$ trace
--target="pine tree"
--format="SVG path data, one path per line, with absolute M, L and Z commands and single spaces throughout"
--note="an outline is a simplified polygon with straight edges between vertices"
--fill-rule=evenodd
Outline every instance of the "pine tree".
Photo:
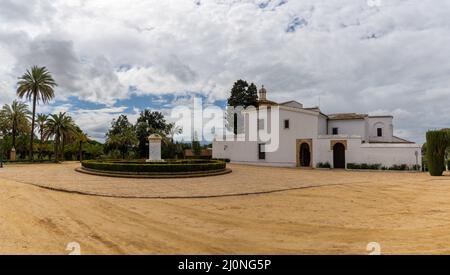
M 229 98 L 228 99 L 228 105 L 231 106 L 235 107 L 240 106 L 244 106 L 245 101 L 247 96 L 247 90 L 248 86 L 249 86 L 247 82 L 243 80 L 239 80 L 234 83 L 232 90 L 231 88 L 231 94 Z
M 244 106 L 246 107 L 251 106 L 258 107 L 258 99 L 257 88 L 255 84 L 253 83 L 251 83 L 248 88 L 246 92 L 246 94 L 244 102 Z
M 236 108 L 241 107 L 246 108 L 250 106 L 258 107 L 258 100 L 257 89 L 256 85 L 252 83 L 249 85 L 247 81 L 241 79 L 235 82 L 231 90 L 231 94 L 228 100 L 228 106 Z M 229 131 L 233 130 L 234 134 L 242 133 L 243 129 L 243 118 L 241 113 L 235 113 L 228 111 L 227 114 L 227 127 Z

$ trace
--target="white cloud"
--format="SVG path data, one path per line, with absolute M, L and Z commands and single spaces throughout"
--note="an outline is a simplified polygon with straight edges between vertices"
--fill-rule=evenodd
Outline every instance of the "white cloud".
M 27 67 L 35 63 L 48 66 L 59 83 L 57 94 L 60 101 L 74 95 L 82 100 L 101 103 L 114 107 L 115 100 L 130 97 L 129 85 L 137 88 L 133 93 L 158 95 L 169 94 L 185 95 L 187 91 L 205 94 L 209 101 L 226 98 L 228 91 L 235 80 L 242 78 L 267 86 L 270 99 L 279 100 L 297 99 L 308 105 L 317 105 L 320 99 L 322 109 L 326 112 L 374 112 L 381 110 L 402 116 L 395 121 L 398 131 L 415 140 L 422 141 L 425 129 L 445 126 L 450 123 L 441 117 L 450 111 L 447 101 L 450 94 L 450 56 L 447 51 L 450 40 L 450 2 L 426 0 L 381 0 L 379 6 L 368 5 L 368 0 L 239 0 L 184 0 L 148 1 L 130 0 L 126 1 L 94 0 L 50 1 L 0 0 L 2 8 L 0 12 L 0 103 L 9 102 L 14 98 L 14 87 L 16 79 Z M 86 117 L 80 123 L 96 132 L 101 131 Z M 94 123 L 106 123 L 100 119 Z

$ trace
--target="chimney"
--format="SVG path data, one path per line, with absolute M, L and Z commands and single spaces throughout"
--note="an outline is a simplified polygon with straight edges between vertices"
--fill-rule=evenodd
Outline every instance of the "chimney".
M 259 100 L 262 101 L 266 101 L 267 99 L 266 94 L 267 96 L 267 92 L 265 88 L 264 89 L 264 85 L 262 85 L 262 87 L 259 92 Z

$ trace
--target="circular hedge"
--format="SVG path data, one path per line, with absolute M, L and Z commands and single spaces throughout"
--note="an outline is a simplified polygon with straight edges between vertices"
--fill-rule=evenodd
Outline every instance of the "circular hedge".
M 103 172 L 118 173 L 141 174 L 175 174 L 207 172 L 222 171 L 226 169 L 226 164 L 224 161 L 216 160 L 170 160 L 166 162 L 157 162 L 147 163 L 144 161 L 94 161 L 91 160 L 87 161 L 83 161 L 81 166 L 85 169 Z

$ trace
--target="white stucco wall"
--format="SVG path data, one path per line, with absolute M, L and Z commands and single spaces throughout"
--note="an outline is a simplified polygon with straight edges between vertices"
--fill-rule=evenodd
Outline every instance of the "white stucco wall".
M 369 138 L 370 142 L 392 142 L 393 140 L 393 118 L 389 116 L 385 116 L 387 117 L 369 117 L 368 122 L 368 126 Z M 382 128 L 383 130 L 382 129 L 383 136 L 378 138 L 377 133 L 377 128 Z
M 328 123 L 328 134 L 332 135 L 332 129 L 334 128 L 338 128 L 338 134 L 341 135 L 352 135 L 361 136 L 365 141 L 366 139 L 366 120 L 364 119 L 357 119 L 353 120 L 330 120 Z
M 271 152 L 266 152 L 266 160 L 259 160 L 258 149 L 258 142 L 246 141 L 242 142 L 234 141 L 224 141 L 216 140 L 213 144 L 213 158 L 220 158 L 229 159 L 233 162 L 240 163 L 246 163 L 277 166 L 288 166 L 295 167 L 297 164 L 296 139 L 311 139 L 317 137 L 319 122 L 317 113 L 307 111 L 303 112 L 294 111 L 288 108 L 280 109 L 279 118 L 279 123 L 280 127 L 279 132 L 279 143 L 278 150 Z M 284 122 L 288 118 L 290 122 L 290 129 L 284 129 Z M 313 154 L 311 163 L 315 163 Z M 315 146 L 314 140 L 312 152 Z
M 253 141 L 234 141 L 230 138 L 226 141 L 216 140 L 213 144 L 213 158 L 228 159 L 235 163 L 242 163 L 262 165 L 294 167 L 297 165 L 297 155 L 296 144 L 298 139 L 312 139 L 312 163 L 315 168 L 318 162 L 328 162 L 333 165 L 333 152 L 330 144 L 331 140 L 347 140 L 346 163 L 355 163 L 380 164 L 387 167 L 404 164 L 411 166 L 417 163 L 421 164 L 421 146 L 416 144 L 372 143 L 362 142 L 374 132 L 376 137 L 376 126 L 381 122 L 387 127 L 383 131 L 384 138 L 392 135 L 392 117 L 379 117 L 372 119 L 328 121 L 328 130 L 330 134 L 333 127 L 339 127 L 339 132 L 345 134 L 336 136 L 326 135 L 326 127 L 327 121 L 318 114 L 310 111 L 301 112 L 291 108 L 280 108 L 279 119 L 279 145 L 278 150 L 271 152 L 266 152 L 266 160 L 259 160 L 258 149 L 259 142 Z M 290 129 L 284 129 L 284 119 L 290 119 Z M 419 152 L 417 160 L 415 152 Z
M 213 141 L 213 158 L 222 159 L 229 159 L 233 162 L 258 162 L 258 143 L 256 142 L 224 141 Z
M 321 135 L 327 135 L 328 133 L 328 120 L 325 116 L 321 115 L 318 118 L 318 134 Z
M 360 138 L 355 136 L 351 137 L 340 136 L 334 137 L 330 136 L 326 137 L 321 136 L 317 141 L 318 149 L 315 153 L 317 157 L 317 163 L 321 162 L 323 163 L 328 162 L 333 166 L 333 152 L 331 149 L 331 140 L 347 140 L 346 163 L 355 163 L 360 164 L 364 163 L 371 164 L 380 164 L 387 167 L 404 164 L 411 166 L 418 164 L 421 165 L 421 146 L 417 144 L 389 144 L 385 143 L 381 144 L 374 144 L 362 143 Z M 417 161 L 415 152 L 418 152 Z

